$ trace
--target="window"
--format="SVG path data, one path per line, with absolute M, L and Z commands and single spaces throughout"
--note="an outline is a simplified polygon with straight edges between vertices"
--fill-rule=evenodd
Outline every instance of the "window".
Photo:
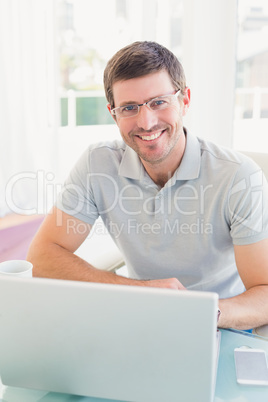
M 238 23 L 237 56 L 236 91 L 234 129 L 234 147 L 243 150 L 247 151 L 266 152 L 268 141 L 268 4 L 266 0 L 238 0 Z
M 60 133 L 66 142 L 69 134 L 71 149 L 71 155 L 65 152 L 66 158 L 74 162 L 87 143 L 118 136 L 115 125 L 107 110 L 102 81 L 104 68 L 109 58 L 120 48 L 136 40 L 155 40 L 171 49 L 183 63 L 189 85 L 192 90 L 192 101 L 190 111 L 186 120 L 186 126 L 196 134 L 220 144 L 242 150 L 265 151 L 268 132 L 268 5 L 267 0 L 242 0 L 216 3 L 209 0 L 166 0 L 101 0 L 94 2 L 87 0 L 57 0 L 59 37 L 61 129 Z M 74 127 L 81 141 L 73 144 L 73 131 Z M 204 82 L 210 83 L 204 93 Z M 237 58 L 236 69 L 234 61 L 235 53 Z M 236 8 L 238 17 L 236 22 Z M 211 99 L 218 101 L 211 103 Z
M 106 109 L 106 101 L 102 84 L 103 71 L 108 60 L 120 48 L 136 40 L 156 40 L 171 49 L 179 58 L 181 53 L 181 35 L 182 1 L 174 0 L 149 0 L 145 1 L 141 0 L 132 1 L 128 0 L 103 0 L 96 2 L 85 0 L 58 0 L 59 51 L 60 55 L 60 90 L 61 126 L 73 127 L 94 125 L 113 124 L 113 120 Z

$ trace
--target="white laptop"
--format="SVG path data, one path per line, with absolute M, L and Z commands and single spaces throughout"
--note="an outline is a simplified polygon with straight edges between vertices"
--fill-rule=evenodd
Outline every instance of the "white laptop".
M 0 279 L 0 375 L 3 384 L 7 385 L 125 401 L 140 402 L 182 402 L 213 401 L 217 360 L 217 346 L 216 329 L 218 296 L 213 293 L 168 290 L 153 288 L 98 284 L 37 278 L 7 278 L 3 276 Z

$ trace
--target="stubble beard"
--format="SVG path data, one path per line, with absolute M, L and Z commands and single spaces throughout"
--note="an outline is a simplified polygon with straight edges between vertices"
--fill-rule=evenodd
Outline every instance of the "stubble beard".
M 157 156 L 154 158 L 149 154 L 141 150 L 138 144 L 133 140 L 131 145 L 132 149 L 136 152 L 141 160 L 146 162 L 153 166 L 154 165 L 159 164 L 169 156 L 172 152 L 177 144 L 183 133 L 183 128 L 181 128 L 179 134 L 173 134 L 174 138 L 175 136 L 175 141 L 167 144 L 167 148 L 161 156 Z M 166 135 L 172 138 L 171 129 L 170 127 L 161 127 L 157 126 L 147 131 L 141 130 L 132 131 L 129 135 L 132 138 L 137 135 L 148 135 L 152 132 L 159 130 L 166 131 L 161 135 Z M 157 147 L 157 144 L 147 144 L 150 149 L 152 153 L 154 147 Z

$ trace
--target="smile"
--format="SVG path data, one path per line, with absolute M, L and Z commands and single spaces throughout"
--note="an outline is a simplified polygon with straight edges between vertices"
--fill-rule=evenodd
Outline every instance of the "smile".
M 143 139 L 141 140 L 149 141 L 154 140 L 160 137 L 160 135 L 166 130 L 161 130 L 163 131 L 160 131 L 149 136 L 150 135 L 144 136 L 139 136 L 139 138 Z

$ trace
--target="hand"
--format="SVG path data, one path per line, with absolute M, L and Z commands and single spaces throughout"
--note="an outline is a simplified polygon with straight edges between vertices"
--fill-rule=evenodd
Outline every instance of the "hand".
M 165 288 L 177 290 L 187 290 L 181 283 L 177 278 L 168 278 L 166 279 L 150 280 L 146 281 L 142 281 L 144 286 L 152 287 Z

